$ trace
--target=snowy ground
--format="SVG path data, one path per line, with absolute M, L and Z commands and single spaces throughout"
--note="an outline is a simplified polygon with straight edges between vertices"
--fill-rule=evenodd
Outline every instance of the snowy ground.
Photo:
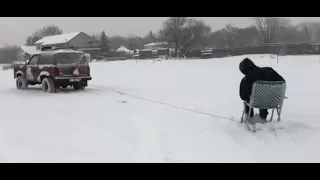
M 320 76 L 320 63 L 319 56 L 293 56 L 279 57 L 279 63 L 268 55 L 249 55 L 260 66 L 271 66 L 283 75 L 287 81 L 287 99 L 284 104 L 281 127 L 276 133 L 265 131 L 254 134 L 248 132 L 243 126 L 238 123 L 242 112 L 242 105 L 238 95 L 239 82 L 243 76 L 238 69 L 238 63 L 244 56 L 205 60 L 165 61 L 154 62 L 150 61 L 130 61 L 99 63 L 92 63 L 91 68 L 93 79 L 87 89 L 83 92 L 74 92 L 70 90 L 65 90 L 57 94 L 50 94 L 44 93 L 36 86 L 24 91 L 16 91 L 12 70 L 0 71 L 0 124 L 0 162 L 183 162 L 320 162 L 320 156 L 320 108 L 318 104 L 320 99 L 320 86 L 318 80 Z M 228 119 L 219 118 L 181 109 L 180 107 L 223 117 Z

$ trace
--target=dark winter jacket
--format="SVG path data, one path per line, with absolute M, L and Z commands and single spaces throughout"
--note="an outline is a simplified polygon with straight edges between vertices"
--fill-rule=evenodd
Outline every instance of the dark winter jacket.
M 254 64 L 250 59 L 246 58 L 240 63 L 239 67 L 240 71 L 246 76 L 241 80 L 240 86 L 240 90 L 239 93 L 242 100 L 247 101 L 249 102 L 253 84 L 254 82 L 259 80 L 266 81 L 285 81 L 283 77 L 276 72 L 275 70 L 270 67 L 259 67 Z

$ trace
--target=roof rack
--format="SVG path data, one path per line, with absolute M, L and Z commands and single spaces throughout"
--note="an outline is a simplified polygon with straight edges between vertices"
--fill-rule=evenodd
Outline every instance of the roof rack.
M 40 50 L 43 51 L 51 51 L 63 49 L 68 50 L 76 50 L 78 49 L 74 46 L 64 47 L 58 47 L 52 46 L 54 47 L 44 47 Z

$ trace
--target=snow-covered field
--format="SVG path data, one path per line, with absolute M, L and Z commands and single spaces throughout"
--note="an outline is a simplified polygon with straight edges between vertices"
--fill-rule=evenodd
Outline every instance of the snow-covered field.
M 287 97 L 285 101 L 282 116 L 282 121 L 276 126 L 283 127 L 275 132 L 271 132 L 266 129 L 255 134 L 250 133 L 239 122 L 242 110 L 242 103 L 238 95 L 239 82 L 243 76 L 238 69 L 238 64 L 245 56 L 205 60 L 179 60 L 156 61 L 153 65 L 153 61 L 123 61 L 91 64 L 91 71 L 93 78 L 88 88 L 84 91 L 75 92 L 71 90 L 65 90 L 57 94 L 44 93 L 36 86 L 24 91 L 16 90 L 12 70 L 0 71 L 0 162 L 179 162 L 183 163 L 188 162 L 320 162 L 320 107 L 319 103 L 320 97 L 320 63 L 319 56 L 293 56 L 279 57 L 279 63 L 268 55 L 250 55 L 256 64 L 262 66 L 271 66 L 279 72 L 287 81 Z M 223 117 L 215 117 L 207 114 Z

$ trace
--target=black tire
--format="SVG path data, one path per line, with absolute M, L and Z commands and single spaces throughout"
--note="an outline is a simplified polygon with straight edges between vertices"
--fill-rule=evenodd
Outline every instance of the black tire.
M 81 83 L 80 82 L 78 83 L 73 84 L 74 91 L 75 90 L 82 90 L 86 87 Z
M 28 87 L 28 81 L 23 77 L 25 76 L 19 76 L 16 81 L 16 88 L 19 89 L 27 89 Z
M 45 92 L 52 93 L 56 92 L 56 88 L 53 80 L 51 79 L 53 78 L 47 77 L 43 79 L 42 82 L 42 90 Z

